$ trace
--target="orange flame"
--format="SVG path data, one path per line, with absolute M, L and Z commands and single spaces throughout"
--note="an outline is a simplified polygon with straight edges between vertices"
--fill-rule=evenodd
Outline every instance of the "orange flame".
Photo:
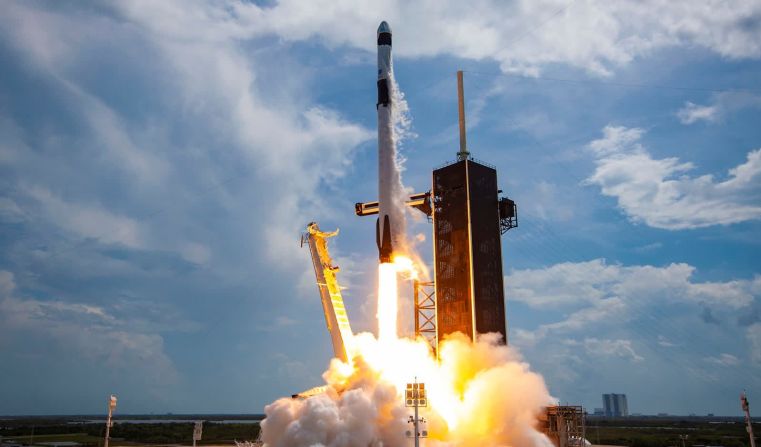
M 421 408 L 421 415 L 428 420 L 428 432 L 431 439 L 449 442 L 464 446 L 489 445 L 496 441 L 516 441 L 514 445 L 541 445 L 540 436 L 535 430 L 536 418 L 542 407 L 553 403 L 540 376 L 531 372 L 513 350 L 498 344 L 498 337 L 484 336 L 475 343 L 463 334 L 454 334 L 439 344 L 439 359 L 425 340 L 399 337 L 397 331 L 398 293 L 398 279 L 401 274 L 413 279 L 419 270 L 409 257 L 395 256 L 394 262 L 379 264 L 378 310 L 378 338 L 366 333 L 356 334 L 350 347 L 350 363 L 344 363 L 335 359 L 324 376 L 326 381 L 338 389 L 353 388 L 369 380 L 382 382 L 393 385 L 399 403 L 404 402 L 405 385 L 415 379 L 425 384 L 428 394 L 428 408 Z

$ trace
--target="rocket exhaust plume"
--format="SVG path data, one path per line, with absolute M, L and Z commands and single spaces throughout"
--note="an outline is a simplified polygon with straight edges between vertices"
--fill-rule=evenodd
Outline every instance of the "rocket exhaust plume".
M 426 384 L 429 407 L 420 414 L 428 421 L 429 438 L 426 445 L 430 447 L 492 447 L 501 446 L 524 447 L 535 446 L 550 447 L 552 442 L 536 429 L 537 418 L 546 406 L 554 404 L 540 375 L 532 372 L 515 351 L 499 343 L 497 334 L 487 334 L 474 343 L 464 335 L 456 334 L 440 344 L 440 361 L 436 360 L 425 341 L 400 338 L 390 341 L 380 341 L 367 332 L 356 335 L 351 367 L 335 358 L 323 376 L 328 386 L 328 392 L 303 400 L 283 398 L 265 407 L 266 419 L 261 423 L 262 439 L 268 447 L 311 447 L 315 446 L 358 447 L 404 446 L 412 443 L 405 435 L 410 409 L 404 406 L 405 384 L 415 377 Z
M 427 420 L 428 438 L 425 445 L 431 447 L 552 446 L 551 441 L 537 430 L 537 419 L 545 407 L 556 403 L 549 393 L 541 376 L 532 372 L 515 350 L 500 343 L 500 333 L 484 334 L 474 341 L 456 332 L 438 344 L 438 359 L 426 340 L 399 337 L 397 333 L 398 279 L 400 272 L 414 277 L 417 267 L 411 259 L 417 259 L 405 239 L 405 206 L 396 146 L 399 136 L 395 131 L 402 115 L 397 107 L 404 105 L 393 78 L 391 54 L 391 29 L 385 21 L 378 27 L 378 94 L 379 216 L 376 226 L 376 238 L 379 251 L 378 319 L 378 337 L 368 333 L 355 334 L 347 348 L 347 362 L 334 357 L 323 375 L 328 391 L 303 399 L 282 398 L 265 407 L 266 418 L 261 423 L 261 438 L 268 447 L 396 447 L 413 444 L 406 436 L 410 411 L 404 403 L 406 384 L 414 379 L 425 383 L 428 394 L 428 405 L 420 415 Z

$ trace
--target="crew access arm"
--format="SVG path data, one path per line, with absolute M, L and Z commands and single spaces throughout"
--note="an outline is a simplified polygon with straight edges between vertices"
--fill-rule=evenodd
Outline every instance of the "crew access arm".
M 334 266 L 327 247 L 327 239 L 336 235 L 339 231 L 329 232 L 322 232 L 316 222 L 312 222 L 307 227 L 307 231 L 302 237 L 302 244 L 306 241 L 309 246 L 327 326 L 333 346 L 335 357 L 345 362 L 348 361 L 347 343 L 349 344 L 353 336 L 336 275 L 339 270 L 338 266 Z

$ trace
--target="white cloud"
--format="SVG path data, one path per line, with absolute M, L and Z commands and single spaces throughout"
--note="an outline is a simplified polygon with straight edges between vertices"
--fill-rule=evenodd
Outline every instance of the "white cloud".
M 465 5 L 452 1 L 378 3 L 370 1 L 319 0 L 306 3 L 296 0 L 282 0 L 269 7 L 235 1 L 211 2 L 193 1 L 160 3 L 136 0 L 129 2 L 117 2 L 113 6 L 137 21 L 149 25 L 149 32 L 164 40 L 177 39 L 189 42 L 197 41 L 207 47 L 264 36 L 275 35 L 287 41 L 317 41 L 329 47 L 347 47 L 374 51 L 374 31 L 381 19 L 390 21 L 398 42 L 394 52 L 405 57 L 424 57 L 445 54 L 475 60 L 494 60 L 505 71 L 536 73 L 547 64 L 566 64 L 600 74 L 608 74 L 615 69 L 661 48 L 698 46 L 731 58 L 761 58 L 761 40 L 758 25 L 761 7 L 752 0 L 734 2 L 731 7 L 717 0 L 702 2 L 652 0 L 639 2 L 607 2 L 556 0 L 521 0 L 508 3 L 490 0 Z M 12 14 L 20 40 L 24 40 L 46 61 L 57 61 L 65 57 L 72 47 L 53 35 L 35 32 L 42 19 L 47 27 L 57 19 L 53 13 L 39 14 L 24 11 Z M 69 24 L 78 44 L 92 37 L 89 31 L 77 29 L 73 19 Z
M 734 112 L 747 108 L 761 108 L 761 96 L 747 92 L 737 91 L 735 92 L 724 92 L 713 95 L 710 105 L 699 105 L 688 101 L 677 113 L 678 119 L 684 124 L 692 124 L 699 121 L 714 122 L 718 121 L 728 114 Z
M 623 320 L 626 316 L 627 304 L 620 298 L 615 297 L 597 301 L 588 306 L 573 312 L 564 319 L 560 321 L 541 325 L 535 332 L 536 338 L 542 338 L 551 333 L 561 333 L 566 334 L 584 330 L 586 328 L 616 321 Z
M 99 172 L 103 166 L 129 174 L 127 180 L 134 186 L 119 203 L 138 203 L 140 216 L 148 214 L 145 209 L 161 212 L 170 207 L 176 212 L 189 206 L 212 185 L 216 194 L 225 194 L 231 171 L 242 171 L 239 178 L 253 173 L 255 188 L 244 195 L 234 190 L 235 200 L 223 201 L 219 204 L 245 221 L 256 222 L 261 230 L 246 233 L 241 242 L 263 248 L 263 254 L 289 268 L 304 256 L 292 239 L 307 221 L 330 213 L 319 186 L 333 182 L 348 170 L 356 147 L 373 136 L 371 131 L 338 115 L 335 111 L 309 103 L 309 95 L 302 95 L 308 80 L 296 63 L 283 56 L 250 51 L 249 43 L 261 29 L 248 21 L 254 8 L 235 3 L 155 2 L 118 2 L 102 10 L 70 15 L 64 10 L 43 10 L 22 2 L 8 5 L 3 21 L 22 24 L 20 31 L 10 39 L 40 72 L 48 75 L 54 87 L 63 92 L 73 104 L 69 105 L 89 133 L 69 143 L 84 146 L 95 155 L 87 160 Z M 213 250 L 204 240 L 215 237 L 205 229 L 198 229 L 198 235 L 188 240 L 186 232 L 168 231 L 137 219 L 128 213 L 90 205 L 95 187 L 85 188 L 88 200 L 81 200 L 67 188 L 66 198 L 59 197 L 57 186 L 42 183 L 31 192 L 44 206 L 51 221 L 76 235 L 95 238 L 106 243 L 120 243 L 131 248 L 171 249 L 193 264 L 207 263 Z M 83 60 L 100 50 L 99 45 L 122 49 L 137 60 L 154 56 L 150 76 L 162 94 L 153 100 L 165 107 L 165 121 L 140 123 L 121 114 L 97 94 L 89 77 L 82 75 Z M 164 137 L 180 130 L 167 125 L 173 119 L 201 134 L 219 150 L 176 147 Z M 60 177 L 82 170 L 82 164 L 72 167 L 63 159 Z M 171 76 L 171 83 L 163 83 L 154 76 Z M 275 77 L 277 88 L 260 80 Z M 196 162 L 190 172 L 182 170 L 191 161 Z M 142 69 L 136 66 L 131 74 L 140 77 Z M 22 163 L 17 161 L 13 166 L 21 170 Z M 184 220 L 173 225 L 188 226 Z M 241 199 L 249 206 L 240 207 Z
M 656 242 L 652 243 L 641 246 L 635 248 L 634 251 L 641 254 L 654 252 L 662 248 L 663 246 L 664 245 L 660 242 Z
M 118 168 L 138 177 L 141 182 L 150 182 L 153 186 L 168 170 L 166 162 L 157 156 L 157 147 L 140 147 L 127 129 L 118 114 L 103 101 L 68 78 L 65 73 L 75 68 L 76 63 L 83 50 L 103 40 L 103 36 L 110 33 L 119 34 L 120 30 L 103 17 L 91 16 L 87 24 L 75 15 L 68 15 L 30 7 L 26 5 L 10 3 L 5 5 L 5 23 L 13 23 L 12 30 L 8 37 L 40 68 L 46 71 L 64 94 L 71 96 L 72 102 L 79 103 L 71 111 L 72 115 L 80 115 L 92 133 L 92 138 L 98 150 L 91 153 L 93 160 L 99 160 L 107 153 Z
M 42 205 L 42 212 L 47 218 L 58 226 L 80 237 L 91 238 L 107 243 L 116 243 L 132 248 L 139 248 L 144 246 L 144 239 L 138 222 L 131 218 L 114 214 L 99 206 L 81 204 L 63 200 L 44 187 L 32 186 L 25 189 L 25 193 Z
M 102 307 L 89 304 L 58 300 L 42 300 L 16 297 L 13 273 L 0 270 L 0 333 L 5 341 L 12 335 L 43 337 L 55 346 L 56 351 L 65 355 L 105 365 L 114 370 L 138 371 L 153 385 L 174 383 L 179 376 L 171 360 L 164 351 L 163 338 L 157 333 L 135 330 L 142 325 L 139 320 L 118 318 Z
M 632 374 L 643 377 L 670 371 L 675 363 L 686 365 L 684 375 L 697 383 L 722 379 L 722 375 L 715 373 L 718 367 L 726 367 L 725 374 L 739 365 L 752 362 L 754 369 L 761 365 L 761 322 L 745 328 L 737 319 L 753 310 L 761 300 L 761 276 L 724 281 L 700 282 L 695 279 L 695 267 L 682 263 L 663 266 L 609 264 L 600 259 L 586 262 L 560 264 L 534 269 L 512 270 L 505 278 L 510 328 L 509 343 L 518 347 L 551 384 L 569 382 L 583 394 L 598 393 L 600 384 L 617 385 L 613 377 Z M 536 312 L 520 307 L 520 321 L 510 310 L 515 300 L 531 307 Z M 700 312 L 709 308 L 720 324 L 707 324 Z M 557 365 L 572 364 L 574 372 L 558 371 Z M 631 370 L 621 373 L 621 362 L 627 362 Z M 742 356 L 731 350 L 738 349 Z
M 755 285 L 759 278 L 752 280 L 738 280 L 723 282 L 693 282 L 694 267 L 683 263 L 675 263 L 662 267 L 645 265 L 627 266 L 606 263 L 604 259 L 574 263 L 570 262 L 557 264 L 540 269 L 513 270 L 505 277 L 506 293 L 509 299 L 522 302 L 537 309 L 551 306 L 555 308 L 576 308 L 593 304 L 597 307 L 586 309 L 587 314 L 576 315 L 574 319 L 581 317 L 592 318 L 591 312 L 611 312 L 618 309 L 617 301 L 668 300 L 698 302 L 713 306 L 735 308 L 742 308 L 752 303 L 754 295 L 758 293 Z
M 672 304 L 685 305 L 698 305 L 715 310 L 719 314 L 748 309 L 761 293 L 761 277 L 757 276 L 750 280 L 734 280 L 723 282 L 695 282 L 692 278 L 695 268 L 687 264 L 675 263 L 662 267 L 645 265 L 627 266 L 608 264 L 602 258 L 590 261 L 574 263 L 562 263 L 538 269 L 513 270 L 505 278 L 506 296 L 509 301 L 518 301 L 537 309 L 572 310 L 560 320 L 541 324 L 533 331 L 520 330 L 512 332 L 511 337 L 520 346 L 534 346 L 553 335 L 566 336 L 582 333 L 590 328 L 621 328 L 643 316 L 651 306 L 659 307 Z M 665 348 L 678 346 L 661 334 L 654 343 Z M 598 350 L 613 349 L 613 346 L 591 341 L 588 345 Z M 627 350 L 622 342 L 614 347 L 622 353 Z M 635 359 L 641 356 L 632 354 Z
M 717 356 L 712 356 L 704 357 L 703 360 L 709 363 L 721 366 L 735 366 L 739 364 L 740 360 L 736 356 L 726 353 L 722 353 Z
M 680 121 L 684 124 L 691 124 L 699 120 L 710 121 L 716 121 L 718 110 L 716 106 L 701 106 L 688 101 L 683 108 L 678 111 L 677 115 Z
M 603 74 L 657 49 L 678 46 L 700 46 L 732 58 L 761 57 L 761 41 L 758 23 L 761 7 L 754 1 L 734 2 L 731 7 L 719 1 L 696 3 L 687 1 L 602 2 L 549 0 L 539 1 L 524 0 L 508 3 L 488 0 L 465 5 L 459 2 L 445 1 L 404 2 L 380 4 L 369 1 L 313 1 L 307 6 L 297 0 L 284 0 L 270 7 L 237 4 L 227 15 L 231 22 L 231 33 L 240 33 L 240 22 L 246 23 L 253 33 L 274 33 L 287 40 L 318 40 L 329 46 L 346 46 L 374 50 L 373 31 L 381 19 L 389 20 L 399 44 L 394 51 L 403 56 L 427 56 L 446 54 L 475 60 L 490 59 L 498 62 L 503 70 L 535 73 L 545 64 L 562 63 Z
M 585 348 L 587 352 L 595 356 L 605 356 L 625 358 L 635 362 L 640 362 L 645 359 L 637 353 L 632 346 L 632 341 L 625 339 L 617 339 L 613 340 L 594 338 L 586 338 L 579 342 L 573 339 L 566 342 L 571 345 L 581 345 Z
M 761 218 L 761 181 L 761 149 L 750 151 L 745 162 L 729 170 L 726 180 L 716 180 L 712 174 L 690 177 L 684 173 L 694 168 L 694 164 L 674 158 L 654 159 L 639 141 L 644 133 L 642 129 L 608 126 L 603 129 L 604 137 L 588 144 L 596 156 L 596 171 L 587 181 L 591 184 L 599 185 L 603 194 L 617 199 L 618 205 L 633 221 L 643 222 L 652 227 L 674 230 L 731 224 Z
M 666 337 L 662 335 L 659 335 L 658 338 L 657 344 L 662 347 L 668 348 L 672 348 L 678 346 L 678 345 L 672 342 Z
M 533 307 L 560 306 L 571 304 L 576 304 L 580 301 L 593 302 L 606 297 L 606 290 L 602 287 L 618 279 L 618 266 L 608 266 L 603 259 L 579 263 L 562 263 L 543 269 L 512 270 L 505 278 L 506 292 L 510 299 L 523 302 Z

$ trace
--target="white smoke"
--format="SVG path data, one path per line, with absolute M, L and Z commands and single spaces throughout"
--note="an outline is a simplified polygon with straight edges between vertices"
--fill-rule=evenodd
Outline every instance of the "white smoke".
M 393 61 L 390 79 L 390 93 L 392 108 L 392 117 L 394 141 L 397 151 L 401 148 L 406 140 L 411 140 L 417 138 L 417 134 L 412 129 L 412 119 L 409 106 L 405 98 L 404 94 L 399 87 L 393 71 Z M 405 160 L 404 157 L 398 152 L 397 158 L 402 164 Z M 404 169 L 400 167 L 400 172 Z
M 401 239 L 401 245 L 394 249 L 404 253 L 409 251 L 411 246 L 408 242 L 406 236 L 406 201 L 411 191 L 403 185 L 402 176 L 406 159 L 400 151 L 404 141 L 416 136 L 411 130 L 412 122 L 409 112 L 409 106 L 396 81 L 393 69 L 393 61 L 391 61 L 391 67 L 388 85 L 390 90 L 389 95 L 391 99 L 391 144 L 394 161 L 393 172 L 391 172 L 392 201 L 391 213 L 399 228 L 397 233 Z
M 429 352 L 425 342 L 399 338 L 389 351 L 370 334 L 357 335 L 358 343 L 352 369 L 335 358 L 323 376 L 329 386 L 327 393 L 301 400 L 283 398 L 265 407 L 266 418 L 261 425 L 263 442 L 270 447 L 359 447 L 404 446 L 412 443 L 404 434 L 408 428 L 407 419 L 413 410 L 404 406 L 403 393 L 404 380 L 411 381 L 414 373 L 427 384 L 430 406 L 420 414 L 427 419 L 430 436 L 426 444 L 432 447 L 551 446 L 550 441 L 536 429 L 537 417 L 547 405 L 554 404 L 541 377 L 530 370 L 513 349 L 497 343 L 498 337 L 491 333 L 474 343 L 459 333 L 441 343 L 439 363 Z

